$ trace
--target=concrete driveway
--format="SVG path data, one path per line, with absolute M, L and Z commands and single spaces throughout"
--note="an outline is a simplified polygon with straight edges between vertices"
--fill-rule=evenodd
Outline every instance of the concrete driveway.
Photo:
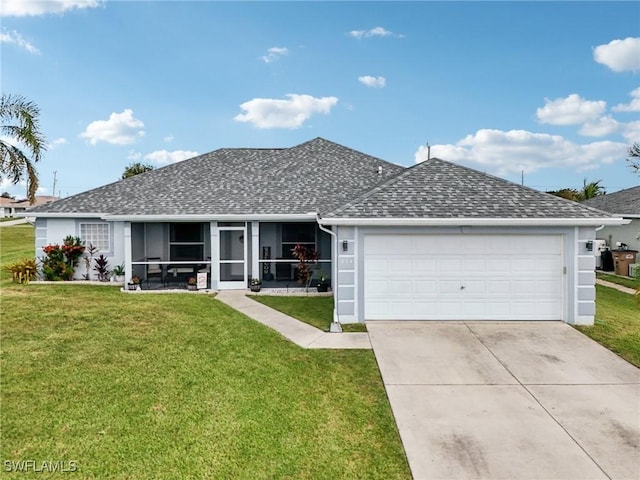
M 422 322 L 367 322 L 369 334 L 414 479 L 640 479 L 640 370 L 565 324 L 554 322 L 444 323 Z

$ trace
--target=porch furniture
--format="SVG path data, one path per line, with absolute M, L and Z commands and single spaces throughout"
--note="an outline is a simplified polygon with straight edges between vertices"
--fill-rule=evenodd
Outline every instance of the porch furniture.
M 157 263 L 146 263 L 146 281 L 149 285 L 151 278 L 159 278 L 164 285 L 165 281 L 165 277 L 162 265 L 161 264 L 161 258 L 157 257 L 150 257 L 145 260 L 148 262 L 159 262 Z
M 276 263 L 275 265 L 276 275 L 275 273 L 276 281 L 283 280 L 291 280 L 291 264 L 287 263 Z

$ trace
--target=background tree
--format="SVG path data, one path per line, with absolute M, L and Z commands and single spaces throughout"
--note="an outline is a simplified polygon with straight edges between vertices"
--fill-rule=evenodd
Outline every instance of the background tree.
M 563 189 L 552 191 L 545 192 L 568 200 L 575 201 L 579 201 L 580 193 L 575 189 L 567 188 L 563 188 Z
M 155 169 L 152 165 L 140 163 L 141 162 L 136 162 L 126 166 L 121 178 L 124 179 Z
M 640 143 L 635 142 L 628 148 L 627 153 L 628 155 L 627 162 L 629 162 L 629 167 L 640 177 Z
M 587 179 L 583 179 L 583 188 L 579 190 L 570 188 L 565 188 L 553 191 L 547 191 L 547 193 L 570 200 L 578 202 L 598 196 L 606 194 L 605 190 L 600 184 L 602 180 L 598 180 L 593 182 L 587 182 Z
M 606 194 L 606 192 L 600 184 L 601 180 L 596 181 L 587 183 L 587 179 L 584 179 L 583 184 L 583 189 L 579 193 L 580 201 L 589 199 L 598 196 Z
M 8 192 L 6 191 L 1 194 L 0 193 L 0 198 L 5 198 L 14 200 L 15 198 L 16 197 L 12 195 Z
M 46 149 L 46 139 L 41 133 L 39 127 L 39 107 L 34 103 L 19 95 L 3 94 L 0 100 L 0 115 L 1 125 L 0 130 L 2 134 L 15 141 L 16 145 L 0 139 L 0 177 L 6 176 L 12 183 L 17 184 L 26 176 L 27 186 L 27 197 L 32 205 L 35 201 L 35 196 L 39 183 L 37 172 L 34 164 L 40 160 L 42 154 Z M 23 146 L 23 149 L 15 145 Z

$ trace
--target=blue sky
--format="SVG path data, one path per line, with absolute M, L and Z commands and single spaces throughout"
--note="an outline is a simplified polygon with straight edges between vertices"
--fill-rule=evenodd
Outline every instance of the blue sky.
M 42 194 L 52 194 L 53 172 L 57 172 L 56 193 L 65 196 L 118 180 L 125 166 L 135 160 L 159 166 L 224 147 L 288 147 L 319 136 L 407 167 L 426 157 L 426 143 L 431 145 L 431 154 L 521 183 L 543 190 L 581 186 L 584 179 L 601 180 L 608 193 L 639 184 L 640 179 L 627 167 L 625 147 L 640 139 L 640 2 L 374 2 L 142 2 L 83 0 L 45 1 L 3 0 L 0 13 L 1 92 L 22 94 L 40 105 L 42 128 L 50 147 L 38 166 Z M 26 188 L 2 182 L 1 188 L 23 197 Z

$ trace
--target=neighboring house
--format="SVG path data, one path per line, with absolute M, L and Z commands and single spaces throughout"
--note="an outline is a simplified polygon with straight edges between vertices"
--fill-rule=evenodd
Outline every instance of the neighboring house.
M 596 235 L 598 239 L 602 239 L 606 240 L 611 249 L 616 249 L 617 241 L 627 245 L 629 249 L 640 251 L 640 186 L 637 186 L 616 192 L 592 198 L 583 202 L 583 204 L 609 213 L 630 220 L 629 224 L 617 226 L 607 226 L 597 231 Z
M 435 158 L 407 169 L 319 138 L 286 149 L 222 149 L 32 209 L 28 215 L 36 217 L 36 254 L 41 257 L 43 246 L 73 234 L 98 247 L 112 265 L 124 262 L 128 279 L 133 274 L 145 276 L 150 265 L 162 264 L 169 281 L 182 267 L 208 272 L 211 289 L 246 289 L 248 279 L 254 277 L 292 287 L 296 269 L 290 250 L 298 242 L 318 251 L 322 270 L 330 274 L 335 303 L 334 320 L 346 323 L 376 320 L 559 320 L 576 324 L 593 324 L 595 308 L 594 257 L 587 244 L 596 238 L 595 227 L 624 223 L 621 218 Z
M 49 203 L 58 199 L 58 197 L 50 196 L 36 196 L 36 200 L 34 204 L 30 204 L 28 200 L 24 199 L 20 200 L 9 198 L 0 197 L 0 218 L 11 217 L 22 214 L 26 209 L 37 206 Z

